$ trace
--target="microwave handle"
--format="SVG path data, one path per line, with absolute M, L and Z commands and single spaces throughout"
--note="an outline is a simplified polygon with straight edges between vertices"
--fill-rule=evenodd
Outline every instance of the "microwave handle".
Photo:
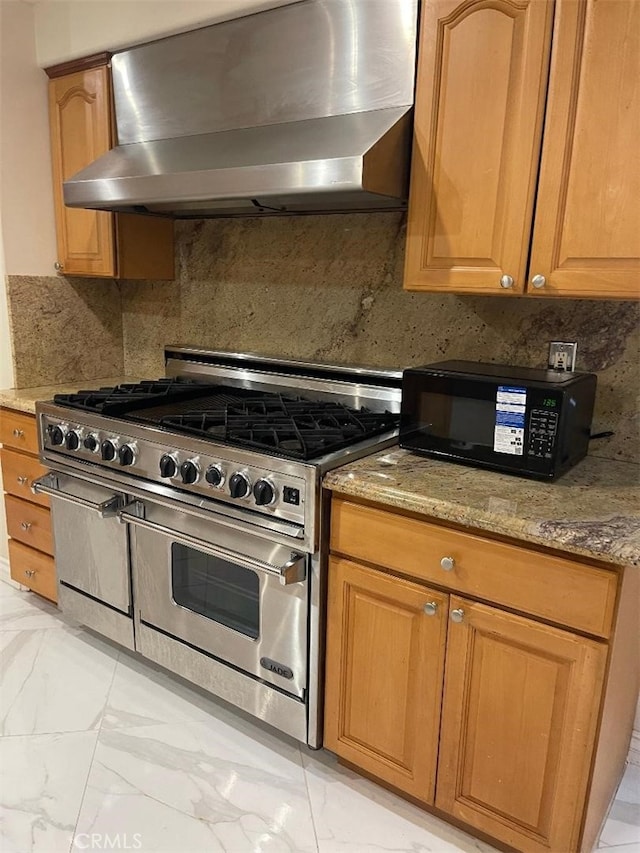
M 58 478 L 54 473 L 49 473 L 31 483 L 31 489 L 34 494 L 44 494 L 54 498 L 63 500 L 73 504 L 98 513 L 103 518 L 112 517 L 116 516 L 118 511 L 122 506 L 122 500 L 119 496 L 115 495 L 104 501 L 96 503 L 64 491 L 59 488 L 59 483 Z
M 122 522 L 141 527 L 161 534 L 183 544 L 207 551 L 215 556 L 234 562 L 263 573 L 273 575 L 278 577 L 280 584 L 287 585 L 304 581 L 306 577 L 305 556 L 297 553 L 292 553 L 289 560 L 281 566 L 276 566 L 246 555 L 242 555 L 181 532 L 176 531 L 168 527 L 147 520 L 144 516 L 145 507 L 143 501 L 135 500 L 120 508 L 117 512 L 118 519 Z

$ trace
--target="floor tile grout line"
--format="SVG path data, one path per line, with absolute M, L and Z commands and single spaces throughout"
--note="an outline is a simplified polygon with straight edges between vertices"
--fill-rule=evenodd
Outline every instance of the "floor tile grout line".
M 307 772 L 301 745 L 298 747 L 299 758 L 304 780 L 312 826 L 315 840 L 315 844 L 317 853 L 320 853 L 320 843 L 318 835 L 311 796 L 308 783 Z
M 116 657 L 112 675 L 108 690 L 106 694 L 99 725 L 97 731 L 93 750 L 89 764 L 84 786 L 74 825 L 69 847 L 68 853 L 73 853 L 74 844 L 79 820 L 86 796 L 89 778 L 90 778 L 104 720 L 105 713 L 111 693 L 121 653 L 116 651 Z

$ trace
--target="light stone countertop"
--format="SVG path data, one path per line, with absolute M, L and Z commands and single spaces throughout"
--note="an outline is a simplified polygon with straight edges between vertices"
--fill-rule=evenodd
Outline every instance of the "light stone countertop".
M 396 447 L 331 471 L 322 482 L 326 488 L 388 506 L 533 543 L 618 565 L 640 565 L 640 465 L 589 456 L 554 483 L 542 482 L 424 458 Z M 52 399 L 56 393 L 71 393 L 84 388 L 95 389 L 139 380 L 123 375 L 62 384 L 19 389 L 0 389 L 0 406 L 34 415 L 36 401 Z
M 96 379 L 80 379 L 72 383 L 16 389 L 0 389 L 0 407 L 5 407 L 10 409 L 27 413 L 35 414 L 35 402 L 40 401 L 47 401 L 52 399 L 55 394 L 73 393 L 79 390 L 92 389 L 114 386 L 122 383 L 139 381 L 137 377 L 118 376 Z
M 368 500 L 386 506 L 529 542 L 581 556 L 620 565 L 640 565 L 640 465 L 589 456 L 555 482 L 542 482 L 429 459 L 398 448 L 392 448 L 331 471 L 322 482 L 325 487 L 345 495 Z

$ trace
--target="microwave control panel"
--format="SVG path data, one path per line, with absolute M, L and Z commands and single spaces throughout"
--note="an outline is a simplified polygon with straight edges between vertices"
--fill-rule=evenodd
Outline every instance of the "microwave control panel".
M 559 415 L 555 409 L 535 408 L 530 411 L 528 444 L 527 449 L 527 455 L 545 459 L 552 459 L 556 439 Z

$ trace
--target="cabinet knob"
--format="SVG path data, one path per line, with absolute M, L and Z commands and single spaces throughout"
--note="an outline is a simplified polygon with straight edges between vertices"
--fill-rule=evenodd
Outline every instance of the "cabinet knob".
M 20 527 L 21 525 L 22 530 L 27 531 L 32 527 L 32 523 L 30 522 L 22 521 Z
M 505 289 L 509 289 L 513 287 L 514 281 L 513 277 L 505 274 L 501 277 L 500 282 L 500 286 Z
M 28 481 L 28 477 L 26 476 L 17 476 L 17 480 L 18 484 L 23 485 L 25 485 Z
M 55 262 L 54 265 L 54 269 L 59 272 L 61 272 L 63 269 L 63 264 L 62 264 L 59 262 Z
M 438 606 L 436 602 L 429 602 L 424 605 L 423 609 L 425 614 L 429 616 L 433 616 L 437 614 Z
M 16 427 L 13 431 L 13 436 L 16 438 L 22 438 L 24 435 L 24 430 L 17 428 Z
M 455 609 L 451 611 L 450 617 L 454 623 L 461 623 L 464 618 L 464 609 Z
M 441 568 L 446 571 L 450 571 L 454 568 L 455 564 L 455 559 L 450 556 L 445 556 L 441 558 L 440 563 Z
M 34 570 L 26 569 L 25 571 L 25 575 L 30 578 L 34 577 L 36 573 L 36 571 Z
M 545 276 L 539 274 L 534 276 L 531 280 L 531 284 L 532 284 L 534 288 L 540 289 L 546 285 L 546 280 Z

